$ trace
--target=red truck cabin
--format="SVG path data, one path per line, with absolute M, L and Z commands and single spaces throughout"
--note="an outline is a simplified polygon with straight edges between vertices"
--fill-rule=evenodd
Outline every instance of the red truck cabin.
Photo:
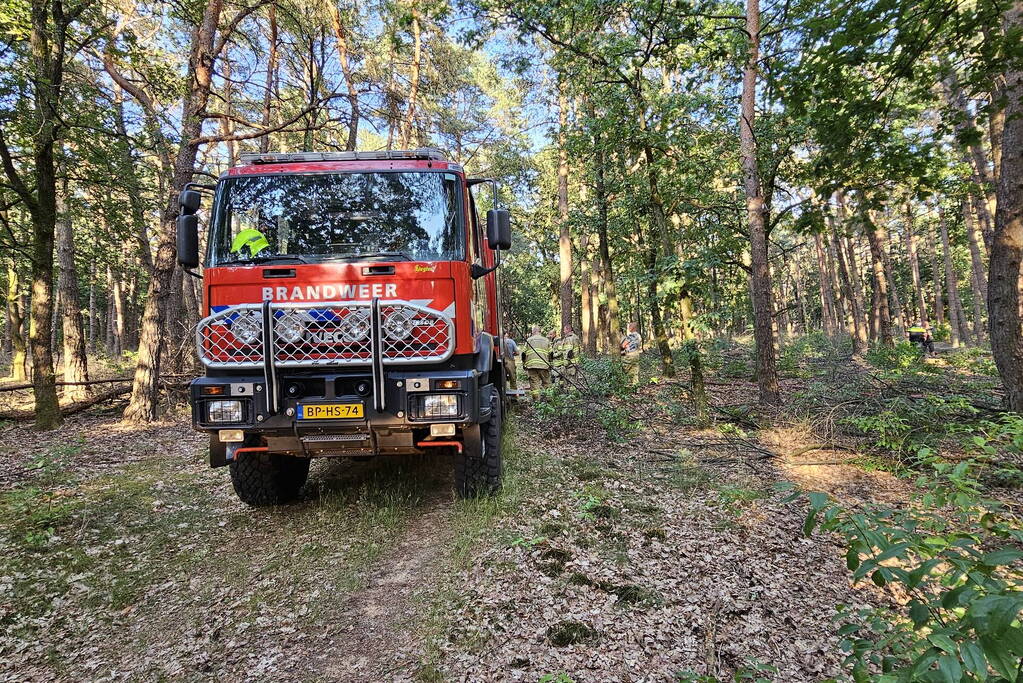
M 479 221 L 472 189 L 490 181 L 466 179 L 462 168 L 430 149 L 410 151 L 244 155 L 243 163 L 220 176 L 206 222 L 207 241 L 203 282 L 205 316 L 196 328 L 197 353 L 207 372 L 190 385 L 194 428 L 211 434 L 210 462 L 214 466 L 230 465 L 237 490 L 236 470 L 252 479 L 253 463 L 268 463 L 259 476 L 295 480 L 294 469 L 308 471 L 308 458 L 323 456 L 365 456 L 448 451 L 460 458 L 455 471 L 487 469 L 487 446 L 498 451 L 504 380 L 498 293 L 498 250 L 511 246 L 508 213 L 495 208 Z M 198 265 L 197 211 L 201 198 L 191 187 L 182 192 L 178 231 L 178 258 L 187 269 Z M 249 503 L 284 502 L 290 492 L 272 485 L 260 495 L 238 494 Z M 466 495 L 495 486 L 469 482 Z M 485 443 L 496 425 L 497 443 Z

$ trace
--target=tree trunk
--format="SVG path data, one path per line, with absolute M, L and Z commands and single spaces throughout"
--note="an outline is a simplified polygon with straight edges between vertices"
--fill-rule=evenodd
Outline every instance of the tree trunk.
M 935 319 L 936 326 L 943 325 L 945 320 L 944 311 L 944 304 L 943 287 L 941 283 L 941 277 L 936 254 L 935 240 L 932 227 L 929 223 L 927 226 L 927 238 L 925 242 L 932 279 Z
M 558 106 L 558 167 L 557 192 L 559 239 L 559 267 L 560 281 L 559 294 L 561 327 L 571 325 L 573 297 L 571 277 L 573 268 L 572 263 L 572 249 L 571 236 L 569 228 L 568 167 L 567 133 L 568 121 L 568 101 L 559 79 Z
M 837 262 L 841 283 L 846 293 L 846 299 L 850 302 L 852 326 L 852 344 L 854 356 L 862 356 L 867 350 L 867 333 L 862 303 L 856 297 L 853 289 L 852 280 L 855 274 L 851 273 L 847 264 L 839 237 L 834 225 L 832 225 L 831 239 Z
M 837 306 L 832 288 L 832 279 L 827 267 L 827 262 L 820 233 L 814 233 L 814 241 L 817 260 L 822 308 L 822 322 L 825 333 L 833 338 L 839 335 L 839 325 L 836 310 Z
M 907 256 L 909 262 L 913 284 L 917 319 L 923 322 L 928 319 L 921 277 L 914 230 L 914 216 L 911 202 L 907 200 L 905 207 L 905 237 Z
M 608 234 L 609 226 L 609 211 L 607 193 L 605 182 L 605 158 L 601 140 L 598 136 L 595 140 L 595 191 L 598 215 L 597 228 L 598 246 L 603 294 L 607 306 L 609 347 L 616 348 L 621 336 L 619 304 L 611 259 Z
M 410 88 L 407 109 L 402 133 L 400 139 L 401 146 L 406 148 L 412 145 L 412 137 L 415 130 L 415 119 L 420 81 L 422 54 L 421 27 L 418 9 L 414 5 L 411 11 L 412 21 L 411 25 L 413 36 L 413 56 L 410 77 Z
M 349 126 L 346 148 L 347 151 L 356 151 L 358 142 L 358 132 L 361 114 L 359 95 L 349 57 L 349 49 L 347 31 L 343 24 L 339 5 L 334 5 L 332 17 L 340 66 L 344 77 L 347 90 L 350 109 Z
M 277 79 L 278 59 L 278 40 L 277 9 L 276 2 L 271 2 L 268 9 L 268 34 L 267 38 L 269 47 L 262 113 L 262 128 L 269 128 L 271 124 L 275 89 L 274 85 Z M 259 137 L 260 152 L 266 154 L 270 149 L 270 134 L 268 133 Z
M 772 332 L 772 291 L 768 263 L 767 233 L 765 222 L 764 204 L 757 165 L 757 142 L 754 131 L 756 91 L 758 72 L 760 33 L 760 11 L 759 0 L 746 0 L 745 28 L 748 41 L 748 51 L 743 76 L 741 100 L 740 138 L 741 160 L 747 204 L 747 217 L 751 257 L 751 294 L 754 316 L 754 334 L 756 345 L 756 369 L 760 400 L 762 404 L 775 405 L 781 403 Z
M 898 292 L 898 287 L 894 272 L 892 265 L 892 261 L 889 251 L 891 245 L 890 234 L 888 227 L 884 227 L 881 232 L 882 242 L 882 252 L 885 270 L 890 292 L 893 323 L 898 330 L 898 334 L 900 338 L 904 336 L 906 328 L 908 325 L 905 320 L 901 299 Z
M 662 373 L 665 377 L 675 377 L 674 362 L 667 335 L 663 322 L 658 294 L 656 278 L 647 277 L 647 294 L 653 335 L 661 357 Z M 650 240 L 645 250 L 648 272 L 656 272 L 657 253 L 656 240 Z
M 12 355 L 11 379 L 22 382 L 28 378 L 29 370 L 26 340 L 23 331 L 25 320 L 25 308 L 23 299 L 21 295 L 21 282 L 19 274 L 13 263 L 13 259 L 8 267 L 7 280 L 7 300 L 8 332 L 10 336 Z
M 61 290 L 63 346 L 64 382 L 89 382 L 85 335 L 83 331 L 78 280 L 75 264 L 72 226 L 69 217 L 62 215 L 57 224 L 57 248 L 60 272 L 59 285 Z M 64 397 L 73 401 L 80 401 L 88 397 L 88 387 L 84 385 L 65 386 Z
M 969 199 L 964 199 L 962 207 L 971 255 L 971 282 L 973 306 L 973 330 L 975 339 L 978 343 L 984 338 L 983 311 L 983 305 L 987 295 L 987 280 L 985 272 L 981 244 L 981 239 Z
M 138 361 L 133 382 L 132 393 L 123 417 L 130 422 L 148 422 L 157 418 L 161 353 L 168 326 L 175 321 L 164 320 L 162 315 L 169 297 L 176 264 L 175 223 L 177 211 L 177 195 L 192 178 L 198 147 L 195 141 L 201 133 L 203 120 L 207 109 L 215 59 L 213 53 L 216 30 L 222 10 L 222 0 L 210 0 L 205 9 L 202 22 L 193 35 L 188 72 L 185 83 L 189 84 L 182 105 L 182 134 L 174 165 L 174 175 L 169 188 L 170 194 L 162 216 L 157 255 L 146 298 L 139 338 Z
M 961 306 L 958 300 L 958 284 L 952 261 L 945 212 L 939 204 L 939 219 L 940 233 L 943 252 L 944 267 L 948 297 L 949 318 L 951 331 L 950 341 L 953 348 L 958 348 L 960 344 L 960 332 L 961 328 L 960 315 Z
M 884 266 L 884 253 L 883 249 L 884 229 L 874 223 L 872 219 L 866 217 L 866 229 L 871 252 L 873 267 L 874 297 L 874 306 L 877 317 L 877 334 L 880 344 L 890 347 L 894 345 L 891 316 L 889 306 L 889 287 L 886 272 Z
M 869 325 L 866 313 L 866 301 L 863 289 L 863 281 L 860 268 L 856 256 L 856 252 L 851 237 L 840 238 L 840 248 L 844 248 L 846 255 L 846 263 L 851 281 L 854 316 L 859 310 L 860 344 L 865 350 L 869 333 Z M 839 194 L 840 219 L 845 223 L 846 214 L 843 196 Z

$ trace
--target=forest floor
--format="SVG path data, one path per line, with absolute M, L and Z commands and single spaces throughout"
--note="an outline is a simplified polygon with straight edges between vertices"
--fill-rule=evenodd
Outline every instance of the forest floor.
M 653 381 L 624 404 L 627 424 L 609 436 L 601 429 L 578 430 L 540 410 L 522 405 L 507 425 L 505 490 L 495 498 L 466 502 L 452 499 L 451 463 L 442 458 L 316 462 L 300 503 L 272 509 L 249 509 L 235 498 L 226 470 L 208 469 L 204 440 L 189 429 L 184 409 L 148 428 L 123 426 L 110 406 L 76 414 L 57 432 L 35 433 L 22 423 L 0 424 L 0 680 L 506 680 L 607 681 L 745 679 L 807 681 L 844 676 L 835 622 L 836 605 L 884 604 L 893 598 L 872 585 L 851 586 L 839 546 L 827 535 L 803 537 L 804 504 L 785 503 L 777 484 L 786 481 L 849 501 L 905 501 L 909 484 L 834 441 L 822 442 L 820 425 L 803 419 L 754 417 L 736 407 L 752 403 L 756 388 L 745 379 L 729 378 L 727 364 L 710 378 L 711 398 L 723 418 L 709 430 L 691 426 L 682 382 Z M 797 372 L 784 382 L 786 394 L 807 393 L 808 378 Z M 845 383 L 840 369 L 812 372 Z

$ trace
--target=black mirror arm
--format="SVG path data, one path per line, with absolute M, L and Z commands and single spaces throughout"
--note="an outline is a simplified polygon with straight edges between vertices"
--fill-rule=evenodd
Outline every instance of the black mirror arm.
M 473 280 L 475 280 L 485 276 L 496 270 L 501 265 L 498 261 L 494 266 L 487 268 L 477 263 L 473 263 L 471 266 L 470 273 Z
M 201 280 L 203 279 L 203 275 L 191 269 L 183 268 L 183 271 L 189 275 L 197 279 Z

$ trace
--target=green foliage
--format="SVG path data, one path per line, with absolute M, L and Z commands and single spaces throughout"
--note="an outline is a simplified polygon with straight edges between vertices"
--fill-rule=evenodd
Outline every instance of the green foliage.
M 900 341 L 891 347 L 878 345 L 872 348 L 867 354 L 867 361 L 881 370 L 898 373 L 924 372 L 926 365 L 917 346 L 905 341 Z
M 543 391 L 533 407 L 534 415 L 539 422 L 554 435 L 579 434 L 592 431 L 596 426 L 610 440 L 618 442 L 622 441 L 635 430 L 636 426 L 625 408 L 603 401 L 587 400 L 583 394 L 571 389 L 554 387 Z
M 920 447 L 928 444 L 936 437 L 968 431 L 970 427 L 959 420 L 967 420 L 978 412 L 966 396 L 944 396 L 933 394 L 917 397 L 898 396 L 882 401 L 883 409 L 875 413 L 845 418 L 841 420 L 873 438 L 875 447 L 898 454 L 914 453 Z
M 998 371 L 990 352 L 978 347 L 965 347 L 950 353 L 945 356 L 946 361 L 955 368 L 991 377 L 998 377 Z
M 807 535 L 817 529 L 837 534 L 846 547 L 846 562 L 855 582 L 870 580 L 879 587 L 894 585 L 910 599 L 900 608 L 840 610 L 842 647 L 848 654 L 846 662 L 856 680 L 875 679 L 872 672 L 880 670 L 884 681 L 919 680 L 987 680 L 991 675 L 1015 682 L 1023 663 L 1023 629 L 1017 616 L 1023 608 L 1023 536 L 1019 519 L 1000 502 L 982 497 L 973 462 L 946 463 L 926 449 L 916 455 L 928 470 L 916 480 L 917 491 L 907 506 L 897 509 L 871 503 L 859 508 L 846 508 L 822 493 L 809 493 L 810 510 L 803 529 Z

